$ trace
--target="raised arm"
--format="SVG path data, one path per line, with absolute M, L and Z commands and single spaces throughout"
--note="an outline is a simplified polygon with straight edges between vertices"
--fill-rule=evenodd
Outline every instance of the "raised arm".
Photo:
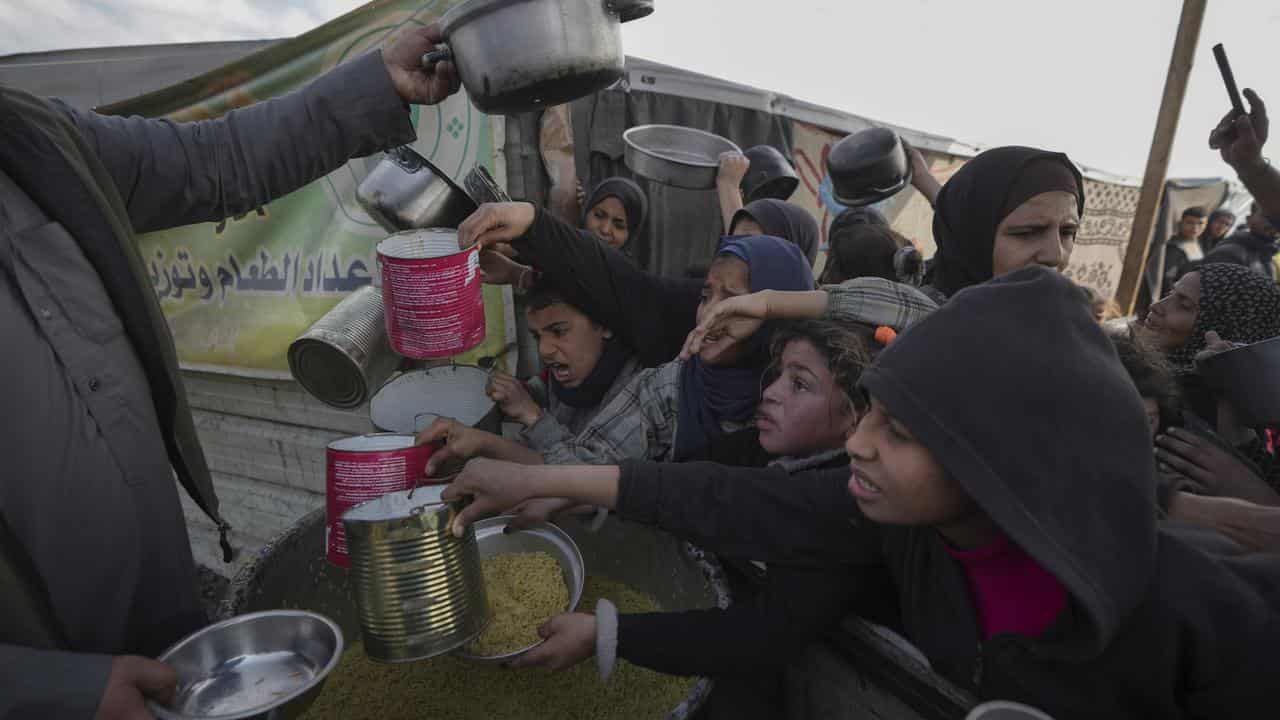
M 1220 151 L 1222 159 L 1236 171 L 1240 180 L 1257 202 L 1263 212 L 1273 223 L 1280 222 L 1280 172 L 1262 153 L 1269 134 L 1269 122 L 1264 101 L 1251 89 L 1245 89 L 1244 94 L 1249 102 L 1250 110 L 1248 114 L 1236 115 L 1232 110 L 1210 134 L 1209 146 Z
M 232 111 L 221 118 L 192 122 L 101 115 L 61 106 L 100 157 L 120 192 L 136 230 L 142 232 L 198 222 L 218 220 L 255 209 L 336 169 L 349 159 L 410 142 L 415 137 L 407 102 L 437 102 L 457 88 L 457 79 L 448 63 L 429 77 L 418 66 L 422 53 L 440 38 L 435 26 L 405 32 L 390 49 L 370 53 L 342 65 L 294 92 Z

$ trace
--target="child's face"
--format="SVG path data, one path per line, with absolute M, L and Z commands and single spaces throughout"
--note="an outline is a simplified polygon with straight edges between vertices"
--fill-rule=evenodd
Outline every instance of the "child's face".
M 629 239 L 629 227 L 625 208 L 621 202 L 615 197 L 610 196 L 603 199 L 589 210 L 586 216 L 585 229 L 602 242 L 618 250 L 626 245 Z
M 527 311 L 528 326 L 537 344 L 540 358 L 560 385 L 566 388 L 576 388 L 592 373 L 603 351 L 605 342 L 612 334 L 593 322 L 585 314 L 564 303 L 558 302 L 541 309 Z
M 830 371 L 827 360 L 807 339 L 795 339 L 786 344 L 778 363 L 779 376 L 765 390 L 757 410 L 756 419 L 760 445 L 771 454 L 781 456 L 805 456 L 841 447 L 852 427 L 856 417 L 847 396 Z
M 852 473 L 847 487 L 865 516 L 881 524 L 943 527 L 973 515 L 976 506 L 956 481 L 949 476 L 930 451 L 917 441 L 904 426 L 889 415 L 884 406 L 872 397 L 870 409 L 860 420 L 845 445 L 851 460 Z
M 700 325 L 707 313 L 717 304 L 728 298 L 750 293 L 750 281 L 749 266 L 739 258 L 731 256 L 720 256 L 713 261 L 708 270 L 696 316 Z M 740 359 L 742 352 L 741 345 L 735 345 L 721 351 L 713 362 L 705 356 L 714 349 L 714 343 L 704 346 L 702 353 L 703 358 L 708 364 L 731 366 Z

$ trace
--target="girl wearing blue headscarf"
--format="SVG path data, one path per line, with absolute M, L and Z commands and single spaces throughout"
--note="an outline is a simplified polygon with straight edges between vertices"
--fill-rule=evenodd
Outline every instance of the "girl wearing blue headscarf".
M 714 361 L 696 355 L 687 361 L 676 360 L 639 373 L 575 438 L 567 435 L 542 453 L 548 464 L 613 464 L 624 459 L 689 460 L 700 458 L 713 438 L 750 425 L 759 398 L 762 378 L 769 362 L 768 346 L 773 327 L 766 323 L 747 340 L 730 348 L 708 347 L 704 355 Z M 814 281 L 807 259 L 795 244 L 775 237 L 761 235 L 724 237 L 704 283 L 698 310 L 699 318 L 727 298 L 768 289 L 800 291 L 813 289 Z

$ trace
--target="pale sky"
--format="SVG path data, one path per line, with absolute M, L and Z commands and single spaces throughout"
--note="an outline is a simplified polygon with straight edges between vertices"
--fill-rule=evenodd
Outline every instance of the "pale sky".
M 1115 173 L 1138 176 L 1144 168 L 1181 4 L 1174 0 L 657 0 L 653 16 L 624 26 L 624 45 L 629 54 L 784 93 L 801 99 L 981 145 L 1030 144 L 1066 152 L 1079 162 Z M 87 46 L 233 40 L 300 34 L 363 3 L 351 0 L 0 0 L 0 54 Z M 1227 171 L 1205 144 L 1208 131 L 1229 107 L 1209 47 L 1224 41 L 1240 84 L 1257 89 L 1280 117 L 1280 2 L 1273 0 L 1210 0 L 1171 164 L 1171 176 L 1222 175 Z

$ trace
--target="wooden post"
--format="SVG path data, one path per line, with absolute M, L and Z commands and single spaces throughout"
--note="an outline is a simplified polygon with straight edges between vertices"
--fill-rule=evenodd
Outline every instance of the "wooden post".
M 1126 314 L 1132 313 L 1142 279 L 1168 168 L 1171 146 L 1174 139 L 1200 33 L 1207 0 L 1184 0 L 1157 121 L 1143 179 L 1140 196 L 1126 253 L 1124 266 L 1115 299 Z

